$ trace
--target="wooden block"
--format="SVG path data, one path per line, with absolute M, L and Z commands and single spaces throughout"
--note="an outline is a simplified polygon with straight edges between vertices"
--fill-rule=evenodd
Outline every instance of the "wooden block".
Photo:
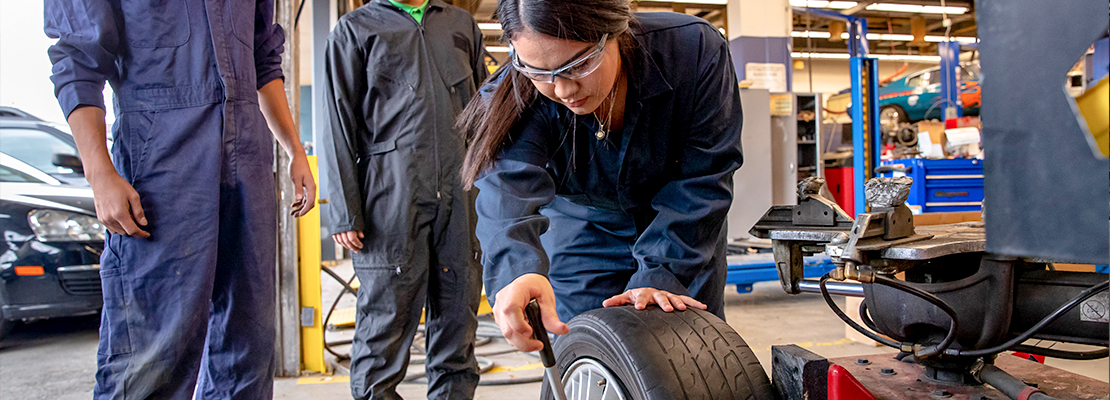
M 965 222 L 980 221 L 982 217 L 981 211 L 967 211 L 965 212 L 955 212 L 927 213 L 914 215 L 914 225 L 917 226 L 950 224 Z

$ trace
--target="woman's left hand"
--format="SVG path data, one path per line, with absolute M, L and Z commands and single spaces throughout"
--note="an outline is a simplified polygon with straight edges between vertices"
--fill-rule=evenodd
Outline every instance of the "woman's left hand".
M 681 310 L 686 310 L 687 306 L 692 306 L 703 310 L 708 309 L 706 305 L 688 296 L 682 295 L 678 295 L 665 291 L 652 288 L 638 288 L 628 290 L 621 294 L 611 297 L 603 302 L 603 307 L 612 307 L 632 304 L 636 309 L 643 310 L 650 304 L 655 304 L 665 311 L 670 312 L 676 309 Z

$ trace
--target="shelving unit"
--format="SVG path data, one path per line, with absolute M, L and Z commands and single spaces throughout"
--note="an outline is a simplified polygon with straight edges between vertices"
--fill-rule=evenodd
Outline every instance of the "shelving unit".
M 797 180 L 801 180 L 811 176 L 824 177 L 824 167 L 821 157 L 822 153 L 821 144 L 823 139 L 819 123 L 823 120 L 822 103 L 822 95 L 818 93 L 795 93 L 797 124 Z

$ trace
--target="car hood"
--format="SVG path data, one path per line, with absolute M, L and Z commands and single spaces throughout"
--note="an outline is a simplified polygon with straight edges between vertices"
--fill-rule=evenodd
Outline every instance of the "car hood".
M 63 186 L 35 183 L 16 183 L 6 182 L 0 184 L 0 199 L 24 204 L 34 207 L 45 207 L 86 214 L 95 216 L 95 210 L 92 190 L 88 188 Z

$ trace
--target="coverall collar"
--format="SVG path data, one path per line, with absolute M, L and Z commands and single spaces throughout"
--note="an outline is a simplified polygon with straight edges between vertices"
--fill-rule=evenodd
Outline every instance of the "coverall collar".
M 427 11 L 433 8 L 444 8 L 448 5 L 442 0 L 428 0 L 425 10 Z M 398 7 L 394 6 L 389 0 L 372 0 L 372 3 L 388 7 L 388 8 L 396 10 L 401 11 Z
M 630 76 L 630 81 L 637 90 L 639 101 L 672 91 L 673 89 L 664 76 L 656 63 L 649 53 L 643 50 L 640 45 L 635 48 L 637 61 L 634 76 Z M 433 1 L 442 1 L 440 0 L 430 0 Z

